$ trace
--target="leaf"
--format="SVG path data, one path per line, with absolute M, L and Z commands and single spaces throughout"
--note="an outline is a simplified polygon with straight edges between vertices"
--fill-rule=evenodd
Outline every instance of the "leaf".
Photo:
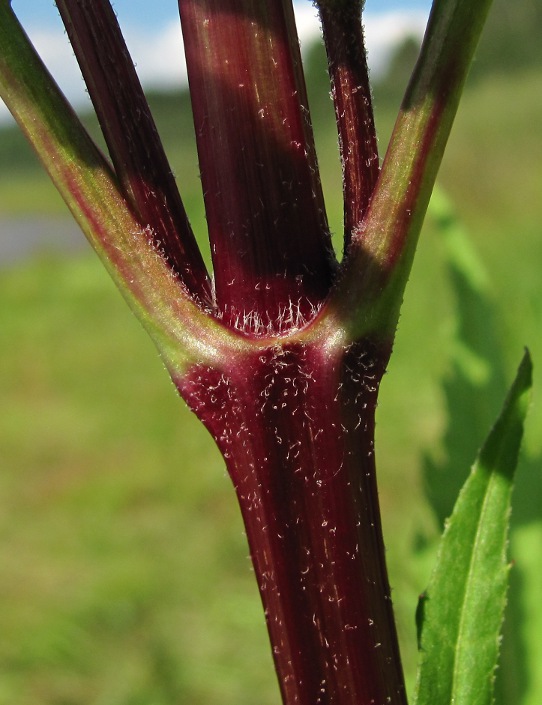
M 414 701 L 416 705 L 487 705 L 492 702 L 494 675 L 498 657 L 501 625 L 506 598 L 508 571 L 506 553 L 512 483 L 523 433 L 523 424 L 530 396 L 532 364 L 527 350 L 500 416 L 484 445 L 469 477 L 461 491 L 452 515 L 447 524 L 439 549 L 436 566 L 425 594 L 421 596 L 417 613 L 420 655 L 420 661 Z
M 455 212 L 453 206 L 441 188 L 433 190 L 430 206 L 430 216 L 444 245 L 446 274 L 451 285 L 454 307 L 447 342 L 449 367 L 442 384 L 447 422 L 442 438 L 444 452 L 437 457 L 426 457 L 424 464 L 423 477 L 427 496 L 441 528 L 450 515 L 459 492 L 468 475 L 470 466 L 484 437 L 501 407 L 503 397 L 508 385 L 501 341 L 501 328 L 500 311 L 493 293 L 493 287 L 484 263 L 477 252 L 470 234 Z

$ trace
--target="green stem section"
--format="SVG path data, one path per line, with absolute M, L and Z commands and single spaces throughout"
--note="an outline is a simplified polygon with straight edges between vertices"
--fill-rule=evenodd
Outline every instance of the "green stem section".
M 369 326 L 386 334 L 391 334 L 395 328 L 404 291 L 410 270 L 421 226 L 457 109 L 464 82 L 490 5 L 492 0 L 435 0 L 418 62 L 403 102 L 369 208 L 361 226 L 355 233 L 343 267 L 343 274 L 329 301 L 328 310 L 349 332 L 349 336 L 355 339 Z
M 170 368 L 180 371 L 189 362 L 205 359 L 210 361 L 223 354 L 219 349 L 224 345 L 237 345 L 237 340 L 201 310 L 172 272 L 161 253 L 154 247 L 152 233 L 138 221 L 120 192 L 117 180 L 109 165 L 93 142 L 36 53 L 7 1 L 0 0 L 0 94 L 36 152 L 75 218 L 129 304 L 155 341 Z

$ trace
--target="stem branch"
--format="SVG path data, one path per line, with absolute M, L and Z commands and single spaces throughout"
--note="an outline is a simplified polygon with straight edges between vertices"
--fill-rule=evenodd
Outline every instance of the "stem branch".
M 200 367 L 178 382 L 181 393 L 212 433 L 225 458 L 240 503 L 265 612 L 278 676 L 285 705 L 406 705 L 402 673 L 387 576 L 376 487 L 374 457 L 374 415 L 378 385 L 389 350 L 377 350 L 365 343 L 331 355 L 319 346 L 288 345 L 270 347 L 250 357 L 231 361 L 221 372 Z
M 162 249 L 168 261 L 193 295 L 203 302 L 210 303 L 210 284 L 202 258 L 194 237 L 171 170 L 133 64 L 131 60 L 114 12 L 108 0 L 57 0 L 56 3 L 74 50 L 104 134 L 123 193 L 143 224 L 150 226 L 150 233 L 156 245 Z

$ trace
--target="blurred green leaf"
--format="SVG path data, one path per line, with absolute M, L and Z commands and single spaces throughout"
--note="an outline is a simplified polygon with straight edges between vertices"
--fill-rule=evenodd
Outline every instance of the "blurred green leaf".
M 467 477 L 469 468 L 480 447 L 480 443 L 499 411 L 507 386 L 506 365 L 503 359 L 503 347 L 501 333 L 501 311 L 493 291 L 485 264 L 475 248 L 472 237 L 458 217 L 452 204 L 442 189 L 435 189 L 431 198 L 430 216 L 444 244 L 447 272 L 454 300 L 454 315 L 447 342 L 450 367 L 443 382 L 444 401 L 446 405 L 447 425 L 442 438 L 444 453 L 440 456 L 426 457 L 424 465 L 424 482 L 427 495 L 440 526 L 451 513 L 457 496 Z
M 518 457 L 532 381 L 532 366 L 530 355 L 526 352 L 500 416 L 484 445 L 469 477 L 461 492 L 442 539 L 435 569 L 426 592 L 420 599 L 417 615 L 419 636 L 420 662 L 414 702 L 418 705 L 488 705 L 492 702 L 494 677 L 499 649 L 499 637 L 506 598 L 508 571 L 506 552 L 512 482 Z

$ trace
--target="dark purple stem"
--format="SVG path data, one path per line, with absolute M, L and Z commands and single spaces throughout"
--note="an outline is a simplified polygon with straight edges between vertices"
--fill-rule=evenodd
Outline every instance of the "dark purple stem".
M 361 18 L 361 3 L 355 0 L 328 2 L 323 1 L 318 3 L 325 42 L 339 137 L 340 154 L 343 168 L 344 216 L 344 237 L 346 250 L 351 239 L 353 231 L 361 224 L 379 175 L 379 159 Z
M 179 6 L 184 38 L 206 210 L 215 276 L 216 298 L 219 311 L 227 324 L 254 334 L 275 333 L 297 327 L 312 317 L 329 290 L 335 268 L 318 172 L 291 0 L 180 0 Z
M 304 343 L 278 338 L 268 345 L 254 338 L 294 332 L 313 318 L 331 289 L 336 271 L 318 173 L 291 0 L 179 0 L 214 269 L 216 312 L 228 326 L 251 336 L 208 367 L 194 362 L 173 377 L 182 395 L 212 433 L 225 458 L 239 500 L 267 620 L 274 658 L 285 705 L 407 705 L 387 576 L 376 485 L 374 454 L 374 416 L 378 388 L 392 344 L 375 345 L 367 340 L 344 345 L 324 333 Z M 175 243 L 186 243 L 187 221 L 178 231 L 159 219 L 180 212 L 170 207 L 170 181 L 159 182 L 160 174 L 170 176 L 149 112 L 108 1 L 58 0 L 96 106 L 116 168 L 128 198 L 145 223 L 158 224 L 167 234 L 166 252 L 188 278 L 186 254 Z M 334 25 L 324 8 L 322 15 L 334 88 L 345 177 L 345 215 L 348 239 L 367 208 L 378 170 L 360 17 L 344 11 Z M 206 279 L 191 278 L 191 286 L 204 291 Z
M 363 344 L 332 355 L 318 346 L 293 345 L 269 348 L 250 359 L 234 361 L 221 371 L 197 368 L 186 378 L 178 381 L 181 393 L 212 433 L 224 455 L 238 495 L 266 616 L 284 703 L 288 705 L 406 705 L 405 694 L 386 569 L 375 478 L 374 449 L 374 414 L 383 361 L 389 352 Z
M 164 254 L 189 291 L 200 301 L 209 304 L 211 296 L 208 275 L 192 231 L 144 94 L 126 46 L 114 12 L 108 0 L 57 0 L 57 5 L 80 66 L 104 134 L 122 190 L 143 225 L 149 227 L 149 237 Z
M 399 308 L 421 222 L 457 106 L 460 90 L 491 0 L 435 2 L 423 46 L 378 182 L 378 160 L 360 16 L 361 2 L 354 0 L 318 0 L 328 53 L 345 179 L 345 242 L 349 247 L 337 282 L 313 142 L 291 0 L 179 0 L 216 282 L 216 311 L 227 326 L 223 326 L 184 296 L 153 249 L 162 246 L 169 262 L 195 297 L 210 303 L 208 279 L 145 100 L 109 2 L 101 0 L 57 0 L 104 131 L 123 194 L 117 199 L 116 183 L 57 92 L 0 0 L 8 62 L 4 62 L 5 90 L 60 189 L 95 243 L 158 343 L 179 391 L 210 430 L 225 458 L 241 505 L 285 705 L 407 705 L 387 576 L 375 476 L 374 419 L 378 387 L 389 357 Z M 124 198 L 144 227 L 135 224 Z M 314 315 L 327 297 L 321 317 Z M 33 100 L 42 111 L 28 108 Z

